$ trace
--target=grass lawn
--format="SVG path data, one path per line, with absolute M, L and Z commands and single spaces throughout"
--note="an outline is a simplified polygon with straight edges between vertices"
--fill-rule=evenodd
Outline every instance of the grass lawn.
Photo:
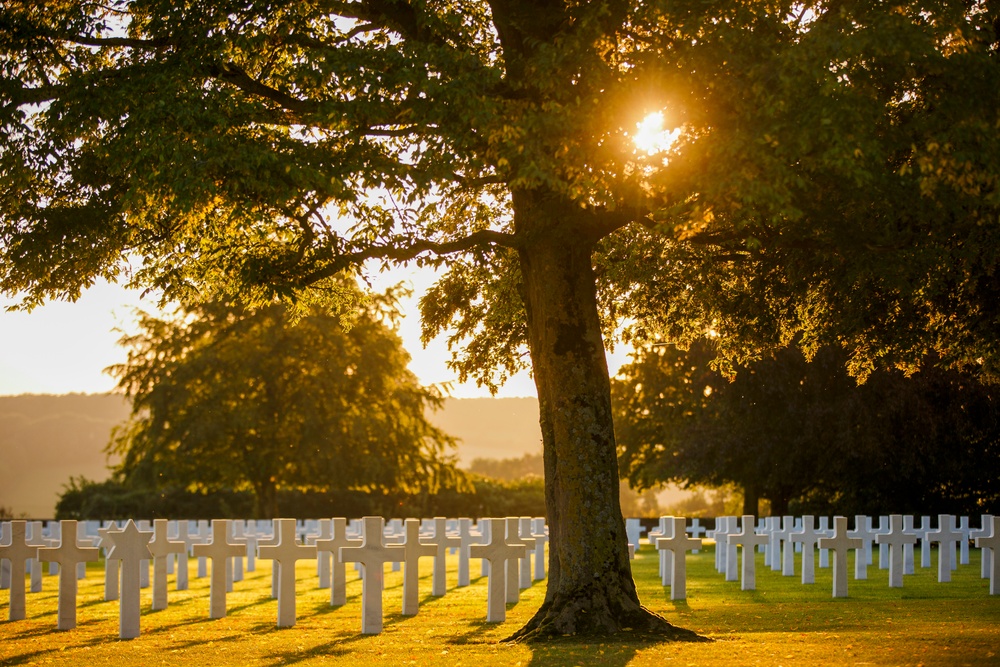
M 341 608 L 330 608 L 328 591 L 318 589 L 314 563 L 299 562 L 296 627 L 276 629 L 277 602 L 270 598 L 270 561 L 263 561 L 228 595 L 228 618 L 208 620 L 208 579 L 196 579 L 193 559 L 190 591 L 174 592 L 172 576 L 169 609 L 150 612 L 151 589 L 143 589 L 142 636 L 125 642 L 118 639 L 118 602 L 103 602 L 103 565 L 91 563 L 87 578 L 80 581 L 76 630 L 56 632 L 57 578 L 46 576 L 43 593 L 28 593 L 26 621 L 0 621 L 0 665 L 213 665 L 266 666 L 289 665 L 515 665 L 540 667 L 586 665 L 635 666 L 692 665 L 1000 665 L 1000 596 L 988 596 L 988 582 L 980 578 L 978 552 L 974 552 L 971 565 L 960 567 L 949 584 L 936 584 L 936 566 L 905 578 L 903 589 L 889 589 L 887 572 L 871 566 L 868 581 L 850 580 L 850 598 L 831 598 L 831 570 L 816 568 L 817 584 L 806 586 L 765 568 L 758 554 L 757 592 L 744 592 L 715 573 L 712 549 L 688 557 L 688 601 L 674 604 L 658 580 L 656 554 L 645 544 L 632 565 L 643 603 L 677 625 L 694 630 L 716 641 L 697 644 L 624 644 L 614 641 L 563 641 L 541 646 L 508 645 L 499 642 L 532 616 L 544 597 L 544 581 L 523 592 L 520 604 L 509 605 L 505 624 L 486 625 L 486 578 L 475 579 L 471 587 L 453 589 L 456 562 L 450 562 L 448 594 L 440 599 L 431 597 L 430 559 L 421 582 L 422 605 L 416 618 L 400 616 L 402 574 L 386 574 L 384 633 L 375 637 L 360 635 L 361 583 L 349 571 L 348 602 Z M 0 618 L 7 619 L 8 591 L 0 591 Z M 478 561 L 473 561 L 473 576 L 479 573 Z

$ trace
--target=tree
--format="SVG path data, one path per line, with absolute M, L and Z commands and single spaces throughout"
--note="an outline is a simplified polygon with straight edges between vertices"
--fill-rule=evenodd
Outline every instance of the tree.
M 410 359 L 397 335 L 386 325 L 386 305 L 373 301 L 346 326 L 337 318 L 316 309 L 291 321 L 286 307 L 279 303 L 251 311 L 229 304 L 213 303 L 187 308 L 174 320 L 142 315 L 138 334 L 121 339 L 129 351 L 127 363 L 110 368 L 119 379 L 119 387 L 132 401 L 131 419 L 115 431 L 110 449 L 122 459 L 118 472 L 131 485 L 142 488 L 191 487 L 212 491 L 250 486 L 255 496 L 257 517 L 278 517 L 278 490 L 285 489 L 320 491 L 351 489 L 370 491 L 435 491 L 443 485 L 453 486 L 460 477 L 446 452 L 454 440 L 427 422 L 426 411 L 440 407 L 442 399 L 436 389 L 422 387 L 406 365 Z
M 139 256 L 131 281 L 163 287 L 167 298 L 238 293 L 251 304 L 321 294 L 333 275 L 369 262 L 417 262 L 448 267 L 423 307 L 426 336 L 450 329 L 459 373 L 492 386 L 530 361 L 539 397 L 551 554 L 546 600 L 518 639 L 618 631 L 673 633 L 664 621 L 641 607 L 632 582 L 617 490 L 616 452 L 604 344 L 624 318 L 626 340 L 663 332 L 685 342 L 716 326 L 727 356 L 739 361 L 798 334 L 807 348 L 832 337 L 851 344 L 858 373 L 877 363 L 909 363 L 934 348 L 950 363 L 995 367 L 997 210 L 998 12 L 993 2 L 747 2 L 736 0 L 694 3 L 546 0 L 301 0 L 51 2 L 6 2 L 2 79 L 2 290 L 22 293 L 26 307 L 50 297 L 72 298 L 97 275 L 115 277 Z M 632 142 L 637 120 L 661 110 L 681 134 L 669 151 L 649 155 Z
M 769 499 L 772 514 L 781 515 L 794 511 L 819 514 L 972 513 L 992 511 L 1000 491 L 1000 397 L 995 386 L 986 385 L 966 373 L 937 369 L 931 364 L 909 378 L 899 371 L 877 370 L 861 386 L 846 373 L 843 352 L 825 347 L 809 362 L 796 347 L 779 350 L 770 358 L 739 368 L 732 381 L 710 366 L 715 356 L 710 344 L 698 343 L 687 352 L 665 345 L 640 352 L 612 384 L 622 472 L 636 485 L 643 489 L 668 481 L 691 485 L 737 484 L 743 490 L 745 514 L 758 514 L 759 499 Z

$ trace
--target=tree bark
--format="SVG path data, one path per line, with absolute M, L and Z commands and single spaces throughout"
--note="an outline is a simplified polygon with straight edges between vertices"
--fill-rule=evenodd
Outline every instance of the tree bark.
M 599 320 L 591 255 L 596 238 L 589 238 L 583 225 L 574 224 L 585 220 L 579 207 L 524 192 L 514 194 L 515 225 L 528 241 L 519 252 L 534 378 L 538 392 L 545 473 L 545 491 L 550 547 L 547 593 L 543 605 L 527 625 L 511 636 L 510 640 L 540 640 L 568 635 L 604 635 L 627 632 L 664 639 L 699 639 L 693 632 L 678 629 L 640 604 L 631 574 L 626 535 L 619 499 L 619 479 L 611 406 L 609 379 Z

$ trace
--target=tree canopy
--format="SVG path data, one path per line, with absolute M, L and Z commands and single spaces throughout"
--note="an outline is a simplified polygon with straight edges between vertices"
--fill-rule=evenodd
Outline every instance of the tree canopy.
M 715 330 L 725 357 L 739 362 L 793 339 L 811 353 L 828 340 L 846 344 L 856 373 L 891 364 L 913 366 L 932 350 L 946 363 L 992 372 L 997 365 L 998 176 L 1000 172 L 1000 11 L 992 0 L 770 2 L 719 0 L 701 2 L 533 0 L 112 0 L 107 2 L 9 0 L 3 7 L 0 43 L 0 244 L 0 290 L 21 295 L 27 307 L 46 298 L 73 298 L 98 275 L 161 287 L 169 300 L 328 300 L 337 274 L 375 261 L 444 264 L 446 272 L 422 304 L 426 336 L 449 330 L 459 374 L 493 385 L 530 362 L 539 396 L 552 557 L 546 601 L 518 638 L 631 631 L 681 635 L 641 607 L 631 579 L 620 505 L 604 340 L 662 337 L 684 343 Z M 657 111 L 680 135 L 667 151 L 649 153 L 633 144 L 637 121 Z
M 406 365 L 409 359 L 396 333 L 387 326 L 384 304 L 371 302 L 346 326 L 338 318 L 317 310 L 292 320 L 281 303 L 250 311 L 231 304 L 211 303 L 185 309 L 178 318 L 166 319 L 145 315 L 140 319 L 140 333 L 121 339 L 129 351 L 127 363 L 109 369 L 119 378 L 119 387 L 132 401 L 132 417 L 113 434 L 111 449 L 122 460 L 117 472 L 126 483 L 145 488 L 252 489 L 258 517 L 278 516 L 278 490 L 400 492 L 435 491 L 443 485 L 454 486 L 461 478 L 448 451 L 455 442 L 427 421 L 427 411 L 440 407 L 441 397 L 435 388 L 423 387 Z
M 1000 491 L 1000 391 L 970 374 L 936 368 L 931 364 L 909 377 L 898 371 L 877 370 L 861 386 L 846 373 L 844 352 L 825 347 L 809 362 L 797 348 L 782 348 L 770 358 L 739 368 L 732 382 L 711 366 L 715 355 L 710 342 L 699 342 L 686 352 L 671 346 L 651 347 L 638 354 L 613 382 L 616 431 L 623 474 L 642 489 L 666 482 L 713 485 L 736 484 L 744 491 L 744 514 L 758 514 L 758 499 L 769 500 L 772 514 L 783 515 L 792 512 L 832 515 L 947 512 L 961 514 L 995 512 Z

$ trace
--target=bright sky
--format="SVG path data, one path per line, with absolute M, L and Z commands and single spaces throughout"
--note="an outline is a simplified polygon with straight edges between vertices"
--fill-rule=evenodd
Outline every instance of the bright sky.
M 117 345 L 121 330 L 131 331 L 134 326 L 132 312 L 137 307 L 155 311 L 155 298 L 140 300 L 138 293 L 103 282 L 91 288 L 75 303 L 51 302 L 29 313 L 3 311 L 13 301 L 0 297 L 0 395 L 81 393 L 101 393 L 111 391 L 115 385 L 114 379 L 102 372 L 105 367 L 126 361 L 125 350 Z M 437 338 L 424 350 L 420 341 L 420 328 L 417 301 L 434 279 L 432 272 L 397 271 L 372 277 L 375 288 L 381 288 L 407 279 L 414 287 L 414 296 L 404 304 L 405 317 L 401 324 L 400 334 L 412 358 L 410 367 L 424 384 L 453 382 L 451 395 L 458 397 L 489 397 L 488 390 L 476 387 L 474 382 L 462 385 L 454 383 L 455 375 L 444 365 L 449 356 L 444 338 Z M 532 396 L 536 394 L 532 378 L 526 373 L 521 373 L 500 389 L 499 397 Z M 621 349 L 610 355 L 608 361 L 613 374 L 627 359 L 627 351 Z

